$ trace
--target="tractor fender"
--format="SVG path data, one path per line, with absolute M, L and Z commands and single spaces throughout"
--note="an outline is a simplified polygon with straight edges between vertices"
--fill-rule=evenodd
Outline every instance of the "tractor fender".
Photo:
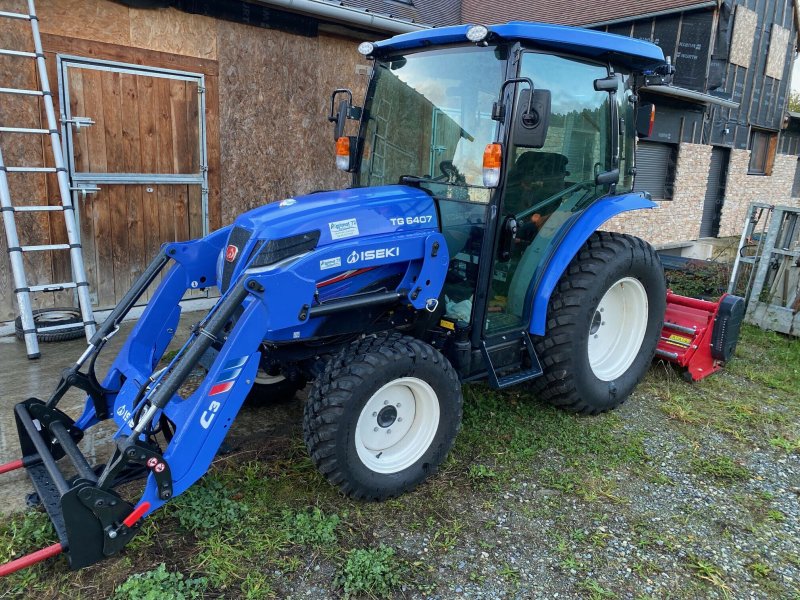
M 657 204 L 638 193 L 629 193 L 624 195 L 601 198 L 584 211 L 577 213 L 566 224 L 560 235 L 554 239 L 548 252 L 531 284 L 533 294 L 531 318 L 529 332 L 535 335 L 544 335 L 549 301 L 552 292 L 569 264 L 590 236 L 607 220 L 624 212 L 648 208 L 657 208 Z

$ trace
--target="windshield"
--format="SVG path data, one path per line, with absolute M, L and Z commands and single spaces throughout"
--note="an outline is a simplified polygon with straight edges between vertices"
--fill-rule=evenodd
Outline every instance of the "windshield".
M 358 176 L 361 187 L 398 183 L 402 176 L 412 176 L 465 186 L 482 186 L 482 160 L 485 146 L 493 142 L 497 123 L 491 119 L 491 111 L 504 77 L 503 49 L 490 47 L 464 47 L 423 52 L 390 58 L 376 63 L 376 70 L 365 105 L 364 152 Z

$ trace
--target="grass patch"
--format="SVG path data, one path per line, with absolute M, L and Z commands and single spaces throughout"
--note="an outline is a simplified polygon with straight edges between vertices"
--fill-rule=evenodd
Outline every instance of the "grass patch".
M 744 467 L 736 462 L 730 456 L 714 456 L 710 457 L 694 457 L 689 462 L 690 469 L 696 474 L 705 477 L 710 477 L 721 480 L 730 481 L 741 481 L 749 479 L 751 476 L 750 472 Z
M 313 546 L 334 544 L 337 540 L 335 530 L 340 521 L 339 516 L 335 514 L 327 516 L 318 508 L 296 512 L 289 510 L 283 510 L 283 526 L 288 540 L 294 544 Z
M 208 581 L 204 578 L 187 579 L 181 572 L 171 572 L 167 571 L 165 564 L 161 563 L 157 568 L 146 572 L 132 575 L 123 583 L 116 588 L 112 600 L 186 600 L 198 598 L 202 598 Z
M 344 564 L 336 578 L 335 583 L 343 589 L 344 597 L 349 598 L 362 594 L 373 597 L 384 598 L 388 597 L 401 585 L 406 568 L 403 562 L 397 559 L 394 549 L 381 544 L 379 548 L 356 549 L 349 552 Z

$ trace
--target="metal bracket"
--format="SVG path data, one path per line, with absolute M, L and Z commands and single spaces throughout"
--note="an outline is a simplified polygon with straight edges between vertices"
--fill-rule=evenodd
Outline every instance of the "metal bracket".
M 84 186 L 79 185 L 70 188 L 71 191 L 78 191 L 81 195 L 82 199 L 86 199 L 87 195 L 97 193 L 101 191 L 100 187 L 94 185 L 90 185 Z
M 61 119 L 61 121 L 64 125 L 68 123 L 73 125 L 77 131 L 82 127 L 87 127 L 91 126 L 95 124 L 94 120 L 88 117 L 80 117 L 76 116 L 69 119 Z

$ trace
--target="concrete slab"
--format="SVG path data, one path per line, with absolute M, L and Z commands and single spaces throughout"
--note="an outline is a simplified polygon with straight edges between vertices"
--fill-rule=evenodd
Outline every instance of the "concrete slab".
M 0 458 L 0 464 L 20 458 L 18 437 L 12 409 L 16 403 L 29 397 L 47 398 L 59 380 L 62 370 L 72 365 L 86 347 L 85 339 L 41 345 L 42 358 L 32 361 L 27 359 L 24 344 L 13 337 L 2 337 L 0 341 Z M 284 436 L 289 432 L 299 436 L 299 426 L 302 413 L 302 403 L 296 402 L 291 405 L 271 407 L 244 407 L 231 430 L 227 442 L 237 443 L 257 437 L 266 439 L 273 435 Z M 33 489 L 24 470 L 0 475 L 0 515 L 25 509 L 25 496 Z M 111 420 L 89 429 L 80 446 L 91 464 L 105 463 L 113 449 L 112 435 L 117 430 Z M 124 323 L 116 336 L 110 340 L 97 362 L 97 374 L 101 381 L 132 327 L 133 323 Z M 202 318 L 206 312 L 184 313 L 170 349 L 180 347 L 188 338 L 192 325 Z M 78 390 L 72 390 L 60 401 L 59 408 L 75 419 L 82 413 L 85 396 Z

